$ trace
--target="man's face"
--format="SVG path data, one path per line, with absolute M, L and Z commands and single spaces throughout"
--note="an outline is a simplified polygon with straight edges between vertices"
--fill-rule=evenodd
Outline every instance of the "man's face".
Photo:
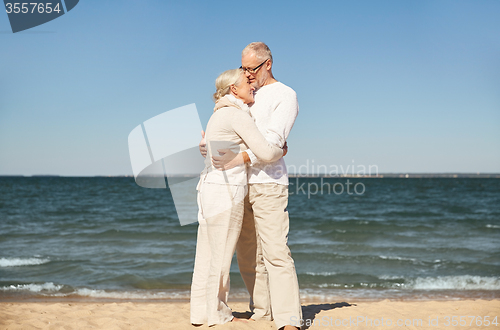
M 251 84 L 257 89 L 263 86 L 269 75 L 267 70 L 267 66 L 268 62 L 265 62 L 255 73 L 251 73 L 245 70 L 245 74 Z M 258 67 L 264 61 L 259 61 L 256 57 L 254 53 L 250 52 L 243 56 L 242 57 L 242 67 L 245 68 L 252 69 Z

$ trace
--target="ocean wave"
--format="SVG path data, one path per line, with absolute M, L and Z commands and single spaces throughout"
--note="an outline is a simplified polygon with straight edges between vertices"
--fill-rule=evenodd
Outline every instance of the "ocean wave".
M 496 225 L 488 224 L 485 226 L 488 228 L 500 229 L 500 225 Z
M 456 276 L 422 277 L 410 278 L 400 275 L 381 275 L 376 277 L 381 281 L 366 280 L 359 282 L 332 282 L 318 283 L 313 286 L 323 289 L 331 288 L 342 289 L 359 289 L 366 288 L 405 291 L 421 290 L 426 291 L 452 290 L 461 291 L 491 291 L 500 290 L 500 277 L 485 277 L 468 275 Z
M 22 266 L 39 265 L 44 264 L 50 262 L 50 260 L 48 259 L 34 258 L 0 258 L 0 267 L 11 267 Z
M 417 278 L 409 280 L 400 286 L 404 288 L 416 290 L 500 290 L 500 278 L 496 277 L 486 277 L 466 275 L 460 276 L 447 276 L 433 277 Z
M 37 283 L 12 285 L 0 287 L 0 291 L 9 292 L 27 292 L 36 294 L 40 294 L 44 296 L 59 297 L 64 297 L 75 296 L 95 298 L 120 299 L 189 299 L 189 290 L 181 291 L 173 291 L 167 292 L 161 291 L 157 292 L 153 291 L 138 291 L 134 292 L 126 291 L 109 291 L 97 289 L 81 288 L 74 289 L 63 285 L 57 285 L 51 282 L 40 284 L 35 284 Z
M 22 294 L 31 294 L 35 297 L 38 296 L 63 298 L 80 297 L 100 299 L 127 300 L 159 300 L 166 299 L 181 300 L 186 300 L 190 299 L 190 290 L 174 290 L 160 291 L 148 290 L 126 291 L 118 291 L 84 288 L 78 288 L 74 289 L 68 286 L 62 285 L 57 285 L 51 282 L 40 284 L 23 284 L 0 287 L 0 291 Z M 245 299 L 249 296 L 245 289 L 236 289 L 231 294 L 232 299 Z
M 396 256 L 388 256 L 380 255 L 379 258 L 389 260 L 407 261 L 417 262 L 417 259 L 413 258 L 400 257 Z
M 189 291 L 163 292 L 154 292 L 144 291 L 140 292 L 118 291 L 109 291 L 94 289 L 82 288 L 74 291 L 75 292 L 64 294 L 59 294 L 56 296 L 64 296 L 75 295 L 85 297 L 97 298 L 118 299 L 161 299 L 189 299 L 190 296 Z
M 109 291 L 97 289 L 79 288 L 70 293 L 58 293 L 53 296 L 60 297 L 77 296 L 93 298 L 110 299 L 125 299 L 144 300 L 167 299 L 190 299 L 190 290 L 179 290 L 157 291 L 148 291 L 144 290 L 134 291 Z M 239 290 L 232 290 L 231 297 L 233 299 L 247 298 L 248 294 L 245 290 L 241 289 Z
M 51 282 L 46 282 L 48 283 L 38 284 L 24 284 L 5 286 L 0 288 L 0 291 L 27 291 L 37 293 L 52 293 L 60 291 L 63 287 L 63 285 L 55 285 L 55 284 Z
M 321 272 L 317 273 L 313 272 L 306 272 L 306 275 L 317 276 L 330 276 L 338 274 L 335 272 Z
M 382 275 L 377 277 L 380 279 L 383 280 L 399 280 L 403 279 L 403 276 L 391 275 Z

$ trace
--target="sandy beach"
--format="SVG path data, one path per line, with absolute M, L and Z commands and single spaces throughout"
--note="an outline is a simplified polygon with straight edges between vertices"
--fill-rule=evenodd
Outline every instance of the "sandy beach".
M 374 302 L 355 302 L 307 303 L 303 304 L 304 324 L 303 329 L 390 329 L 394 328 L 417 329 L 446 329 L 450 328 L 469 329 L 498 329 L 498 325 L 493 324 L 494 321 L 500 322 L 500 300 L 421 301 L 394 301 L 385 300 Z M 112 329 L 208 329 L 206 325 L 199 327 L 192 326 L 189 322 L 189 303 L 185 302 L 27 302 L 1 302 L 0 307 L 0 329 Z M 210 329 L 276 329 L 273 322 L 260 321 L 256 322 L 240 322 L 211 327 Z M 247 304 L 240 302 L 230 304 L 236 316 L 247 317 Z

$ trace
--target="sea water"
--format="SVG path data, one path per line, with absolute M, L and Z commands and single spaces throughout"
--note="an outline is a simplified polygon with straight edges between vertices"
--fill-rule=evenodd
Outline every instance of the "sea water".
M 289 198 L 290 230 L 288 241 L 295 263 L 303 300 L 368 299 L 449 299 L 474 298 L 492 299 L 500 297 L 500 179 L 465 178 L 290 178 Z M 195 252 L 197 224 L 180 226 L 169 189 L 148 189 L 137 186 L 131 177 L 0 177 L 0 300 L 49 298 L 72 299 L 188 299 Z M 231 299 L 244 299 L 248 297 L 234 258 L 231 273 Z

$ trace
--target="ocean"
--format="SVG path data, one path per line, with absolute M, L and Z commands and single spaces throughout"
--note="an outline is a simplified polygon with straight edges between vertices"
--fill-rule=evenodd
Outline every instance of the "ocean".
M 474 178 L 291 178 L 289 205 L 290 223 L 289 244 L 296 267 L 303 301 L 314 301 L 402 299 L 427 299 L 500 298 L 500 179 Z M 32 299 L 188 300 L 195 252 L 197 224 L 179 226 L 169 189 L 148 189 L 137 186 L 132 177 L 0 177 L 0 301 Z M 230 300 L 244 300 L 248 297 L 234 258 L 232 267 Z

